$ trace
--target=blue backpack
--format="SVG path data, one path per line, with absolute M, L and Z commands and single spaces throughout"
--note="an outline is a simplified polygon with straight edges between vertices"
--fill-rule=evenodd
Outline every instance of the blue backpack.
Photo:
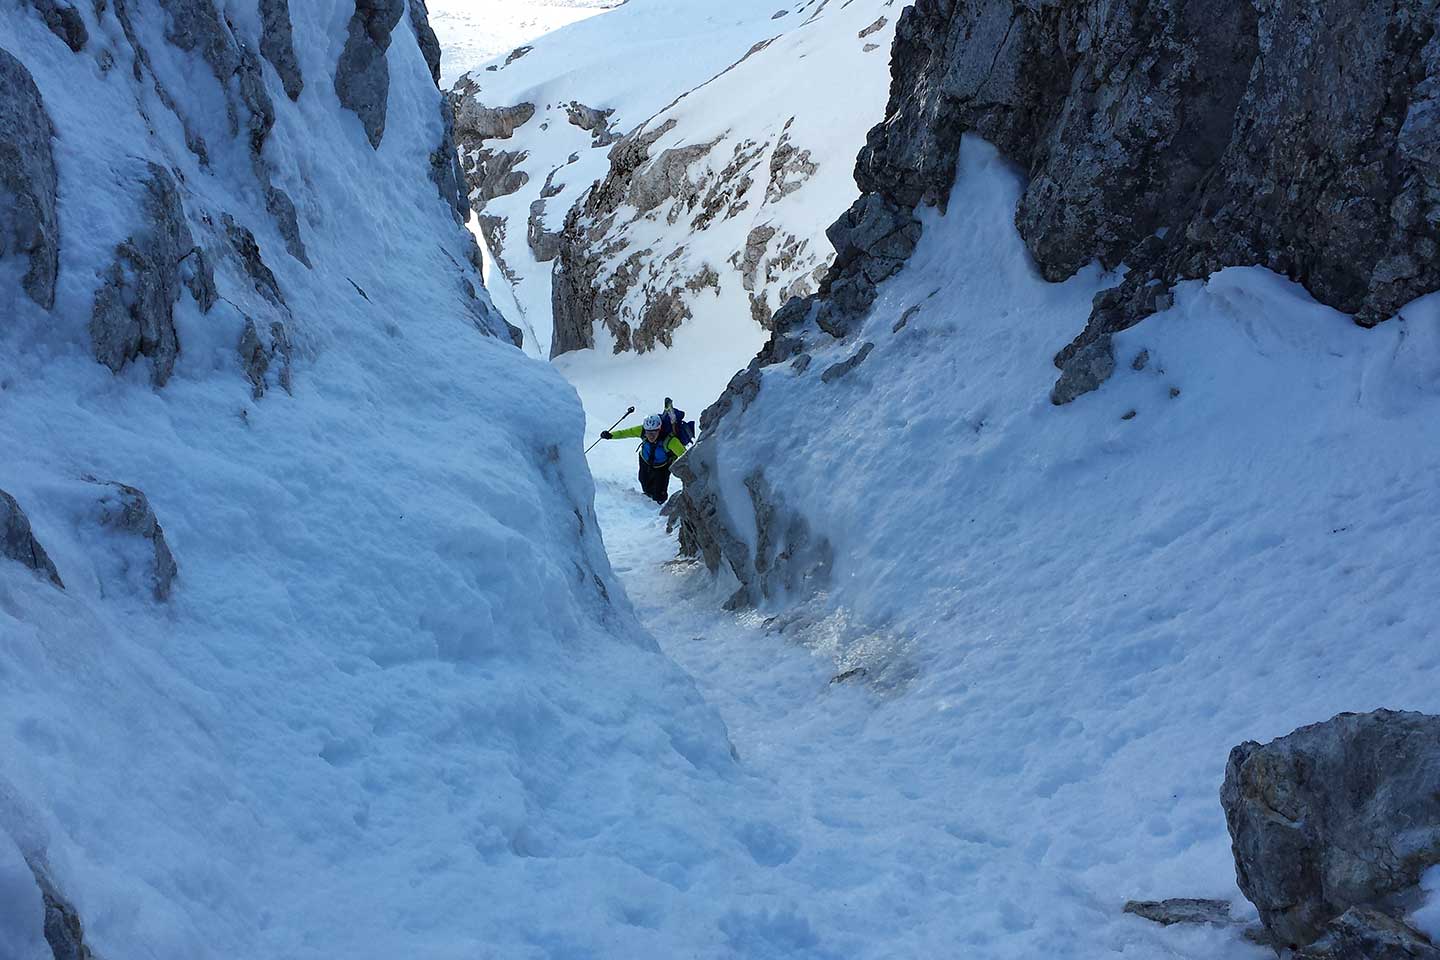
M 694 442 L 695 432 L 695 426 L 694 421 L 686 421 L 684 411 L 670 405 L 667 398 L 667 409 L 661 414 L 662 422 L 660 438 L 662 443 L 667 436 L 674 435 L 684 445 L 688 447 Z

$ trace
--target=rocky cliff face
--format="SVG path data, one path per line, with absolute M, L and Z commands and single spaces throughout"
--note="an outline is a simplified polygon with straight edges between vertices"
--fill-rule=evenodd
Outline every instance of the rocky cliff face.
M 1437 142 L 1435 2 L 1212 2 L 1031 4 L 922 0 L 903 16 L 895 42 L 890 103 L 855 165 L 862 196 L 830 232 L 838 261 L 816 305 L 823 325 L 839 333 L 873 301 L 873 285 L 898 270 L 913 246 L 915 207 L 940 204 L 950 189 L 961 134 L 975 132 L 994 144 L 1029 175 L 1015 221 L 1044 277 L 1058 282 L 1092 260 L 1131 267 L 1123 287 L 1098 299 L 1086 330 L 1056 359 L 1062 367 L 1088 351 L 1108 351 L 1105 337 L 1155 312 L 1170 285 L 1232 265 L 1263 265 L 1303 283 L 1316 298 L 1373 325 L 1440 284 L 1434 257 L 1440 176 Z
M 1117 369 L 1111 337 L 1172 304 L 1171 286 L 1236 265 L 1261 265 L 1302 284 L 1316 299 L 1373 326 L 1440 285 L 1440 151 L 1435 0 L 1337 0 L 1316 4 L 1281 0 L 1027 3 L 1008 0 L 920 0 L 900 16 L 892 52 L 892 84 L 883 121 L 872 129 L 854 169 L 861 196 L 828 232 L 836 257 L 816 296 L 791 301 L 775 316 L 773 338 L 704 418 L 712 430 L 746 406 L 772 365 L 789 360 L 820 336 L 845 342 L 868 315 L 880 284 L 902 270 L 922 235 L 917 210 L 946 205 L 963 135 L 983 136 L 1027 177 L 1013 221 L 1043 278 L 1058 283 L 1097 259 L 1104 268 L 1129 267 L 1122 283 L 1096 294 L 1088 320 L 1054 359 L 1061 372 L 1049 398 L 1060 405 L 1093 390 Z M 691 459 L 692 485 L 675 509 L 692 517 L 691 542 L 724 542 L 736 533 L 716 531 L 699 503 L 711 494 L 703 445 Z

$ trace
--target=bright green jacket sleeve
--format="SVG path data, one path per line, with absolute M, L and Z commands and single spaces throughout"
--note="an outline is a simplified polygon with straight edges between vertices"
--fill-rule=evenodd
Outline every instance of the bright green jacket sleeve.
M 615 440 L 633 438 L 640 438 L 643 434 L 643 426 L 637 426 L 623 430 L 612 432 L 611 439 Z M 665 448 L 677 458 L 685 454 L 687 448 L 672 434 L 666 441 Z

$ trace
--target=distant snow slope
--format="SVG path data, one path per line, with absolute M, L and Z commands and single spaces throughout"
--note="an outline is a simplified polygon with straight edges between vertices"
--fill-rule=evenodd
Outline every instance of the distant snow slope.
M 269 60 L 217 82 L 210 65 L 260 47 L 261 19 L 255 3 L 169 0 L 164 4 L 77 5 L 87 40 L 74 53 L 27 7 L 7 4 L 0 15 L 0 47 L 20 60 L 44 102 L 39 113 L 9 85 L 0 99 L 0 162 L 12 163 L 13 112 L 54 125 L 59 233 L 26 232 L 26 246 L 0 244 L 0 487 L 20 503 L 65 587 L 0 555 L 0 954 L 21 960 L 40 956 L 40 897 L 25 861 L 44 869 L 76 909 L 97 957 L 386 958 L 723 955 L 724 892 L 756 870 L 739 833 L 773 809 L 735 766 L 723 726 L 637 621 L 604 556 L 581 447 L 581 405 L 560 376 L 511 346 L 467 262 L 471 243 L 430 178 L 442 131 L 439 97 L 410 16 L 398 17 L 384 55 L 358 58 L 369 81 L 388 63 L 387 124 L 376 150 L 356 114 L 338 106 L 335 76 L 345 39 L 372 37 L 347 0 L 291 2 L 295 58 L 305 84 L 292 104 Z M 90 321 L 104 289 L 116 324 L 174 318 L 178 349 L 168 383 L 156 387 L 166 329 L 141 328 L 117 375 L 95 360 Z M 288 252 L 248 152 L 262 138 L 261 162 L 293 199 L 310 267 Z M 58 235 L 58 293 L 52 310 L 21 287 L 28 251 Z M 156 599 L 156 550 L 162 532 L 179 570 L 166 600 Z M 122 491 L 89 478 L 143 489 L 161 528 L 121 504 Z M 15 225 L 14 183 L 0 187 L 0 224 Z M 275 125 L 260 139 L 264 101 Z M 156 177 L 174 186 L 157 202 Z
M 493 58 L 504 55 L 551 31 L 618 6 L 621 0 L 428 0 L 430 19 L 445 52 L 441 84 L 449 88 L 462 74 L 481 67 Z
M 697 0 L 632 0 L 621 8 L 543 38 L 524 57 L 468 75 L 460 84 L 459 135 L 487 252 L 510 288 L 501 296 L 538 350 L 558 353 L 599 342 L 602 350 L 674 346 L 676 337 L 736 344 L 732 359 L 740 366 L 764 339 L 764 325 L 786 296 L 810 292 L 832 254 L 822 231 L 853 198 L 852 161 L 870 125 L 883 113 L 888 76 L 888 50 L 899 6 L 892 0 L 786 5 L 757 0 L 718 5 Z M 485 109 L 516 109 L 502 125 Z M 552 292 L 552 269 L 564 279 Z

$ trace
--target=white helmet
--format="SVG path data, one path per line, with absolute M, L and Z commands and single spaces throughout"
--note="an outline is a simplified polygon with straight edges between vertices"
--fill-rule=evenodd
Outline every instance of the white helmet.
M 646 417 L 643 422 L 643 429 L 646 431 L 655 431 L 661 428 L 662 421 L 660 415 L 653 414 Z

